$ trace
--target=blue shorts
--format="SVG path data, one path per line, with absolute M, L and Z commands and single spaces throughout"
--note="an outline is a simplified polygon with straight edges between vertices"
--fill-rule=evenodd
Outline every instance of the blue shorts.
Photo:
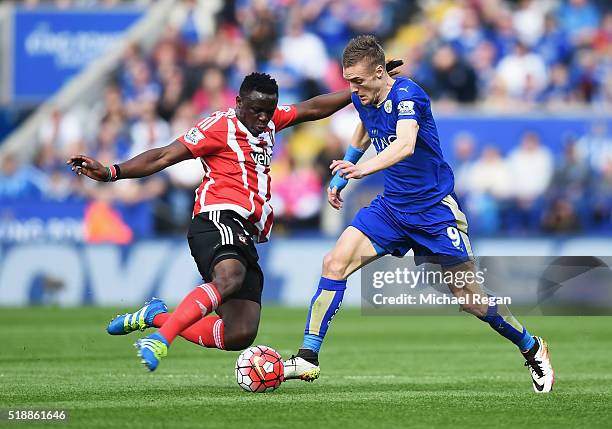
M 473 254 L 468 236 L 466 216 L 461 209 L 454 194 L 450 194 L 437 204 L 423 212 L 417 213 L 400 212 L 391 208 L 380 195 L 371 202 L 369 206 L 361 209 L 357 214 L 351 224 L 370 239 L 378 255 L 390 254 L 400 257 L 404 256 L 410 249 L 414 250 L 416 264 L 427 262 L 435 263 L 445 266 L 451 266 L 473 259 Z

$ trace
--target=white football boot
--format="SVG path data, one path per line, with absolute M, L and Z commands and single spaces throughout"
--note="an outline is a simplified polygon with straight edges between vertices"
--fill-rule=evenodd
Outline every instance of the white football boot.
M 294 356 L 284 362 L 284 380 L 298 379 L 311 382 L 319 378 L 320 374 L 320 368 L 319 366 L 309 362 L 300 357 Z
M 552 391 L 554 380 L 554 372 L 549 357 L 548 347 L 546 343 L 542 338 L 535 336 L 534 338 L 538 345 L 538 349 L 533 358 L 526 358 L 525 366 L 529 368 L 531 374 L 533 387 L 536 393 L 546 393 Z

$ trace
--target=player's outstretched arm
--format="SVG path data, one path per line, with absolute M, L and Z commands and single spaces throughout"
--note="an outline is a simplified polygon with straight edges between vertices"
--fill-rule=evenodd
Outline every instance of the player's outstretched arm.
M 335 161 L 332 165 L 332 174 L 339 172 L 347 179 L 359 179 L 363 177 L 374 173 L 393 165 L 414 153 L 419 126 L 416 120 L 412 119 L 405 119 L 398 121 L 396 129 L 397 135 L 397 139 L 384 150 L 375 157 L 367 161 L 357 165 L 348 161 Z
M 148 176 L 179 162 L 189 159 L 193 157 L 190 151 L 181 142 L 176 141 L 164 147 L 148 150 L 123 163 L 112 166 L 105 166 L 96 160 L 84 155 L 80 155 L 72 156 L 67 162 L 78 175 L 84 175 L 96 181 L 110 181 L 127 178 L 138 178 Z
M 319 120 L 330 116 L 334 113 L 346 106 L 351 102 L 351 92 L 347 90 L 332 93 L 320 95 L 296 104 L 296 117 L 292 125 L 293 125 L 303 122 Z
M 296 104 L 297 115 L 291 126 L 303 122 L 312 121 L 322 119 L 330 116 L 334 113 L 351 103 L 351 90 L 345 90 L 332 93 L 320 95 L 300 103 Z M 386 63 L 386 68 L 388 73 L 393 76 L 399 73 L 398 68 L 403 64 L 403 60 L 392 59 Z

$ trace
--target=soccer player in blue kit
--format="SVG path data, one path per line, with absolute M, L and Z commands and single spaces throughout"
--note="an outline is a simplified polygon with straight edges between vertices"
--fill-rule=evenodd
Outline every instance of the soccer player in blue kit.
M 425 258 L 436 261 L 445 272 L 475 271 L 475 264 L 468 236 L 467 221 L 454 194 L 454 180 L 452 170 L 443 158 L 428 95 L 413 81 L 404 77 L 391 78 L 385 70 L 385 53 L 373 36 L 365 35 L 352 39 L 343 52 L 343 76 L 350 84 L 353 104 L 361 118 L 344 159 L 334 161 L 330 167 L 334 175 L 328 190 L 328 201 L 336 210 L 342 207 L 341 191 L 350 179 L 359 179 L 382 170 L 384 174 L 384 192 L 373 200 L 368 207 L 362 208 L 339 238 L 334 248 L 324 257 L 322 275 L 308 314 L 303 344 L 296 355 L 285 362 L 285 378 L 312 381 L 320 376 L 318 353 L 332 318 L 341 306 L 348 276 L 363 266 L 386 254 L 401 256 L 413 249 L 417 263 Z M 455 297 L 465 297 L 466 304 L 460 307 L 479 318 L 518 347 L 531 374 L 535 392 L 548 392 L 552 390 L 554 374 L 548 355 L 548 345 L 539 337 L 531 335 L 510 313 L 505 305 L 484 303 L 469 296 L 479 295 L 486 298 L 485 293 L 476 282 L 460 287 L 448 284 Z M 378 155 L 362 163 L 357 162 L 371 143 Z

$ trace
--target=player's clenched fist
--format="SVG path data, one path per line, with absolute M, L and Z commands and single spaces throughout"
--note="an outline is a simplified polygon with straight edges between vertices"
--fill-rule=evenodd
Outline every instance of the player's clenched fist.
M 72 157 L 66 162 L 77 175 L 84 175 L 92 179 L 99 181 L 109 181 L 109 177 L 108 168 L 97 161 L 84 155 L 78 155 Z

